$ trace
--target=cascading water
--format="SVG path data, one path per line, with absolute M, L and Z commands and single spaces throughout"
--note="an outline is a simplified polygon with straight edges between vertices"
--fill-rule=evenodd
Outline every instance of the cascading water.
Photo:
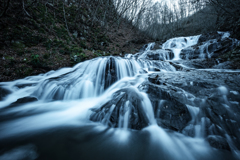
M 132 55 L 128 55 L 124 58 L 116 57 L 110 57 L 98 58 L 80 63 L 72 68 L 66 68 L 37 76 L 33 76 L 11 82 L 0 82 L 0 91 L 7 91 L 0 102 L 0 159 L 27 159 L 64 159 L 137 159 L 141 160 L 150 159 L 186 159 L 190 160 L 215 159 L 239 159 L 238 135 L 240 131 L 237 124 L 240 120 L 234 112 L 239 106 L 238 99 L 239 93 L 230 85 L 228 90 L 225 86 L 218 87 L 212 80 L 215 73 L 206 70 L 179 71 L 179 65 L 175 65 L 169 60 L 173 59 L 169 50 L 158 50 L 150 52 L 156 43 L 151 43 L 143 47 L 142 52 Z M 171 49 L 174 54 L 174 60 L 179 58 L 180 50 L 198 43 L 199 36 L 174 38 L 163 44 L 163 49 Z M 208 78 L 209 75 L 213 76 L 206 83 L 198 76 L 204 71 L 204 78 Z M 236 130 L 228 128 L 232 123 L 236 126 Z M 212 148 L 217 145 L 228 151 Z M 236 77 L 238 72 L 231 73 Z M 231 74 L 228 70 L 225 74 Z M 229 93 L 232 97 L 228 98 Z M 232 80 L 230 75 L 228 79 Z
M 59 70 L 55 72 L 50 72 L 44 75 L 35 76 L 25 78 L 27 79 L 19 80 L 9 83 L 3 83 L 3 87 L 8 89 L 15 93 L 16 92 L 17 97 L 21 91 L 26 90 L 25 88 L 21 89 L 21 86 L 29 86 L 31 89 L 31 91 L 24 92 L 21 97 L 33 96 L 39 99 L 46 100 L 70 100 L 82 98 L 96 97 L 103 93 L 105 89 L 115 82 L 125 77 L 132 77 L 138 73 L 141 69 L 137 62 L 134 60 L 126 59 L 122 59 L 118 57 L 108 57 L 106 58 L 98 58 L 79 64 L 72 68 Z M 13 102 L 9 96 L 9 100 L 7 99 L 4 101 Z
M 186 48 L 190 46 L 192 46 L 196 44 L 197 44 L 198 40 L 200 36 L 199 34 L 198 36 L 184 37 L 173 38 L 169 40 L 164 43 L 162 48 L 165 49 L 171 49 L 173 51 L 174 55 L 174 60 L 179 60 L 180 58 L 180 56 L 179 56 L 182 49 Z

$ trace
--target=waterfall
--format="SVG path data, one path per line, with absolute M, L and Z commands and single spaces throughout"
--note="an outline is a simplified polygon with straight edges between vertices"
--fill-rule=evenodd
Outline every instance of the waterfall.
M 80 63 L 72 68 L 57 70 L 59 71 L 52 71 L 43 75 L 28 77 L 24 79 L 8 83 L 4 83 L 4 87 L 9 88 L 12 92 L 24 90 L 26 89 L 16 88 L 18 86 L 28 86 L 33 88 L 22 96 L 33 96 L 43 100 L 70 100 L 82 98 L 96 97 L 103 93 L 105 89 L 117 81 L 125 77 L 132 77 L 139 73 L 141 68 L 135 60 L 129 59 L 123 59 L 119 57 L 106 57 L 104 58 L 98 58 Z M 22 95 L 17 95 L 20 99 Z
M 111 56 L 107 57 L 100 57 L 80 63 L 71 68 L 66 68 L 10 82 L 0 82 L 0 91 L 9 91 L 0 95 L 0 152 L 3 147 L 4 154 L 0 153 L 0 159 L 6 159 L 10 154 L 16 158 L 19 150 L 21 157 L 32 152 L 34 158 L 39 154 L 39 158 L 54 159 L 58 157 L 64 157 L 63 159 L 125 159 L 185 159 L 189 160 L 214 159 L 239 159 L 239 120 L 238 116 L 239 102 L 239 92 L 238 87 L 234 81 L 234 76 L 239 77 L 239 71 L 225 70 L 225 71 L 213 69 L 209 70 L 205 69 L 187 68 L 179 61 L 170 61 L 179 59 L 181 50 L 196 44 L 200 36 L 172 38 L 163 44 L 163 49 L 154 49 L 155 43 L 150 43 L 143 46 L 139 53 L 134 54 L 126 54 L 124 58 Z M 213 53 L 205 48 L 209 46 L 207 42 L 200 47 L 201 53 L 199 58 L 207 58 L 204 53 L 208 53 L 209 58 Z M 228 37 L 228 33 L 221 33 L 223 39 Z M 217 74 L 221 74 L 222 81 L 218 81 Z M 212 39 L 211 44 L 217 42 Z M 179 67 L 185 68 L 180 71 Z M 221 147 L 216 149 L 213 147 Z
M 163 49 L 171 49 L 174 53 L 174 60 L 176 60 L 180 59 L 179 55 L 180 55 L 181 50 L 190 46 L 192 46 L 196 44 L 197 44 L 198 40 L 200 36 L 200 35 L 196 36 L 186 37 L 182 37 L 174 38 L 170 39 L 163 44 Z

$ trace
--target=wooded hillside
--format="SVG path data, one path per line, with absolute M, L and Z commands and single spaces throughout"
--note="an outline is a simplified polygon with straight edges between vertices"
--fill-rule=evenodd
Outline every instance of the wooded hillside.
M 112 0 L 70 0 L 66 1 L 58 0 L 24 0 L 20 1 L 4 0 L 0 5 L 1 10 L 0 17 L 0 52 L 1 62 L 0 70 L 1 74 L 0 81 L 11 80 L 41 73 L 54 69 L 68 66 L 72 66 L 82 61 L 100 56 L 117 55 L 121 55 L 126 52 L 135 52 L 135 49 L 138 48 L 148 41 L 146 37 L 143 37 L 138 30 L 131 25 L 128 20 L 122 18 L 122 14 L 128 11 L 130 2 L 122 4 L 116 4 L 118 8 L 118 14 Z

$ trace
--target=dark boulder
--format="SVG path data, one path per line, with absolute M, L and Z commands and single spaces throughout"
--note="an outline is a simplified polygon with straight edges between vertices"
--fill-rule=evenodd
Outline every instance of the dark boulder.
M 0 86 L 0 101 L 4 99 L 4 97 L 5 97 L 11 93 L 12 92 Z
M 200 44 L 200 43 L 208 41 L 212 39 L 221 39 L 222 35 L 220 34 L 217 33 L 219 32 L 211 32 L 209 33 L 203 34 L 199 37 L 198 44 Z
M 206 117 L 208 117 L 215 126 L 215 128 L 209 128 L 209 132 L 212 134 L 223 136 L 228 136 L 232 139 L 235 146 L 239 148 L 240 148 L 240 130 L 239 132 L 240 126 L 240 117 L 239 119 L 240 113 L 240 105 L 234 106 L 226 99 L 228 99 L 227 92 L 226 94 L 222 94 L 218 92 L 214 94 L 206 100 L 206 104 L 203 108 L 203 112 L 204 112 Z M 213 143 L 219 144 L 221 146 L 220 144 L 222 143 L 222 139 L 219 140 L 221 141 L 217 140 Z M 220 147 L 217 144 L 216 148 Z
M 149 66 L 148 71 L 160 72 L 161 70 L 158 68 L 154 67 L 150 67 Z
M 160 61 L 170 60 L 174 58 L 174 53 L 170 50 L 159 49 L 157 50 L 152 50 L 144 52 L 141 56 L 137 57 L 141 59 L 156 60 L 162 60 Z
M 181 131 L 188 123 L 191 119 L 190 115 L 185 105 L 179 102 L 174 100 L 171 101 L 167 100 L 162 100 L 161 104 L 159 105 L 160 113 L 159 117 L 156 117 L 158 125 L 162 126 L 162 127 L 178 131 Z
M 191 59 L 195 59 L 199 58 L 199 53 L 198 52 L 194 52 L 196 51 L 191 47 L 187 47 L 189 48 L 182 49 L 180 53 L 180 58 L 183 59 L 188 59 L 186 60 Z
M 159 85 L 155 85 L 148 82 L 145 82 L 139 86 L 140 89 L 148 94 L 149 98 L 151 101 L 153 106 L 155 117 L 159 126 L 173 130 L 177 131 L 181 131 L 188 123 L 191 119 L 190 113 L 189 112 L 185 104 L 180 101 L 181 97 L 178 96 L 182 93 L 177 93 L 170 88 L 166 88 L 165 84 Z M 150 80 L 151 82 L 151 77 Z
M 218 47 L 212 46 L 211 45 L 207 48 L 209 49 L 213 49 L 211 51 L 211 53 L 213 53 L 211 57 L 213 58 L 217 58 L 222 55 L 227 53 L 227 52 L 232 50 L 237 46 L 238 42 L 237 40 L 229 38 L 227 38 L 223 39 L 223 40 L 219 42 Z
M 223 39 L 215 39 L 204 42 L 191 47 L 186 48 L 181 51 L 180 56 L 183 59 L 189 59 L 206 58 L 218 58 L 222 55 L 227 53 L 227 52 L 232 50 L 237 46 L 238 42 L 237 40 L 229 38 L 225 38 Z
M 92 109 L 93 112 L 90 117 L 90 120 L 96 122 L 101 122 L 111 127 L 115 127 L 115 128 L 119 127 L 121 128 L 125 127 L 123 125 L 127 123 L 128 128 L 139 130 L 149 125 L 149 120 L 146 115 L 145 106 L 143 106 L 143 101 L 144 97 L 136 89 L 132 88 L 125 88 L 127 89 L 122 89 L 116 92 L 112 95 L 112 100 L 109 101 L 99 108 Z M 123 117 L 127 117 L 128 120 L 127 120 Z
M 215 59 L 212 58 L 208 59 L 197 59 L 181 60 L 172 62 L 170 63 L 178 70 L 183 70 L 183 68 L 188 69 L 193 69 L 191 70 L 198 69 L 203 69 L 212 68 L 219 64 L 219 63 L 218 59 Z M 177 64 L 180 64 L 178 63 L 183 64 L 182 66 L 180 65 Z M 175 67 L 175 66 L 179 65 L 178 66 L 180 67 Z M 184 68 L 183 65 L 185 66 Z
M 105 72 L 105 80 L 104 89 L 106 89 L 107 88 L 115 82 L 117 81 L 117 74 L 115 61 L 113 57 L 110 57 L 107 62 Z
M 215 136 L 211 135 L 207 137 L 207 139 L 210 145 L 215 148 L 219 149 L 228 150 L 230 151 L 230 149 L 229 145 L 226 140 L 226 139 L 220 136 Z

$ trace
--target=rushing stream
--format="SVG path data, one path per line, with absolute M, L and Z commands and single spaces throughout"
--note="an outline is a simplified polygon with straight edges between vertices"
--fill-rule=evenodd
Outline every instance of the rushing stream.
M 195 160 L 210 159 L 240 159 L 240 120 L 239 116 L 240 112 L 240 70 L 205 68 L 197 69 L 195 62 L 204 62 L 204 58 L 209 58 L 215 54 L 208 49 L 206 53 L 203 49 L 217 42 L 216 40 L 209 41 L 200 46 L 197 61 L 188 59 L 194 56 L 192 52 L 183 53 L 183 49 L 193 50 L 192 46 L 198 44 L 200 36 L 171 38 L 162 45 L 162 49 L 152 50 L 155 43 L 148 44 L 139 53 L 126 55 L 125 58 L 117 57 L 101 57 L 80 63 L 72 68 L 65 68 L 55 71 L 10 82 L 0 82 L 0 160 L 45 159 L 114 159 L 118 160 L 173 159 Z M 223 41 L 229 37 L 227 33 L 219 32 Z M 182 57 L 188 57 L 187 63 Z M 236 39 L 231 42 L 237 43 Z

